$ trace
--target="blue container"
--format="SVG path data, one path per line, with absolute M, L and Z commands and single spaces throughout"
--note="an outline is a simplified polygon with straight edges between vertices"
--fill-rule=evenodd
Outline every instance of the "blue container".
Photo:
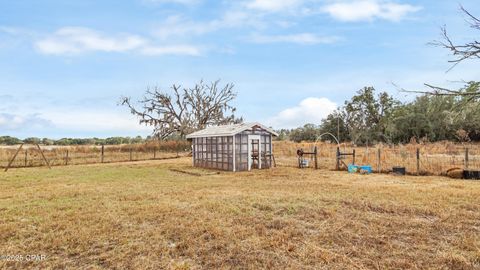
M 351 173 L 357 173 L 359 169 L 358 166 L 351 164 L 349 164 L 348 167 L 348 172 Z
M 374 172 L 372 170 L 372 167 L 370 166 L 359 166 L 360 170 L 361 170 L 370 174 L 370 173 Z
M 365 172 L 369 174 L 373 172 L 371 166 L 361 166 L 350 164 L 348 166 L 348 172 L 351 173 L 356 173 L 361 172 L 359 171 Z

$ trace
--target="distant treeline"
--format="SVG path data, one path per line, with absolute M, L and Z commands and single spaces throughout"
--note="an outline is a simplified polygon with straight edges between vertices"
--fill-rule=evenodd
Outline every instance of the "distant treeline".
M 132 144 L 136 144 L 143 143 L 147 141 L 151 140 L 151 137 L 144 138 L 140 136 L 134 137 L 111 137 L 103 139 L 101 138 L 64 138 L 57 140 L 46 138 L 41 138 L 33 137 L 27 138 L 22 140 L 14 137 L 8 136 L 0 136 L 0 145 L 14 145 L 24 143 L 31 144 L 54 145 L 60 145 L 64 146 L 75 145 L 111 145 Z
M 462 93 L 457 96 L 428 94 L 419 96 L 412 102 L 402 103 L 385 92 L 376 94 L 374 87 L 366 87 L 362 89 L 342 106 L 325 118 L 319 125 L 310 124 L 294 129 L 286 129 L 278 130 L 279 140 L 306 141 L 316 141 L 321 134 L 330 133 L 338 137 L 340 142 L 348 141 L 358 145 L 382 142 L 387 143 L 433 142 L 446 140 L 464 142 L 480 142 L 480 101 L 478 95 L 469 95 L 480 89 L 480 82 L 469 82 L 457 92 Z M 335 141 L 330 135 L 325 135 L 320 139 Z

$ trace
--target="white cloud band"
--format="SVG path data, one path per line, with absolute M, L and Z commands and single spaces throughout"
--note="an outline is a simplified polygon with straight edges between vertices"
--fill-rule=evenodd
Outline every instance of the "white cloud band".
M 320 124 L 322 120 L 326 117 L 337 108 L 337 105 L 333 102 L 326 98 L 320 98 L 310 97 L 301 101 L 299 105 L 286 109 L 282 111 L 277 115 L 269 120 L 268 121 L 270 125 L 276 128 L 294 128 L 308 124 L 306 123 Z
M 342 1 L 329 4 L 323 7 L 323 11 L 328 14 L 336 20 L 348 22 L 365 21 L 370 21 L 378 18 L 391 21 L 399 21 L 409 14 L 417 11 L 421 9 L 420 7 L 407 4 L 399 4 L 391 1 L 373 0 L 351 0 L 349 1 Z
M 88 28 L 80 27 L 63 27 L 52 34 L 35 42 L 35 48 L 40 52 L 45 54 L 60 55 L 73 55 L 88 52 L 93 52 L 97 51 L 104 52 L 137 52 L 149 55 L 164 55 L 168 54 L 181 55 L 200 55 L 200 49 L 196 47 L 188 45 L 166 45 L 160 46 L 151 44 L 152 42 L 143 37 L 129 34 L 121 34 L 113 36 L 109 36 L 97 31 Z
M 255 34 L 250 37 L 250 41 L 257 43 L 292 43 L 305 45 L 324 44 L 328 44 L 336 42 L 340 38 L 332 36 L 321 36 L 311 33 L 299 33 L 301 34 L 278 35 L 265 35 Z

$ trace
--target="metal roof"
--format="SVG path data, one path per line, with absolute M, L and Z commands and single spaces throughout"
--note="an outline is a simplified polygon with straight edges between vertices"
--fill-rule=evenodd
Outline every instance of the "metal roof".
M 256 122 L 251 122 L 249 123 L 235 124 L 231 125 L 217 126 L 213 126 L 190 134 L 185 138 L 189 139 L 207 137 L 233 136 L 244 131 L 249 130 L 255 127 L 259 127 L 265 130 L 275 136 L 278 136 L 278 134 L 270 128 L 267 127 Z

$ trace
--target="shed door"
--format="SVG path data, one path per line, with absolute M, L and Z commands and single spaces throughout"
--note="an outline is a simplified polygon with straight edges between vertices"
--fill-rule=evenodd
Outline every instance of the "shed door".
M 260 169 L 262 168 L 261 163 L 260 139 L 261 139 L 260 135 L 249 135 L 248 138 L 248 168 L 249 172 L 252 168 L 256 168 Z

